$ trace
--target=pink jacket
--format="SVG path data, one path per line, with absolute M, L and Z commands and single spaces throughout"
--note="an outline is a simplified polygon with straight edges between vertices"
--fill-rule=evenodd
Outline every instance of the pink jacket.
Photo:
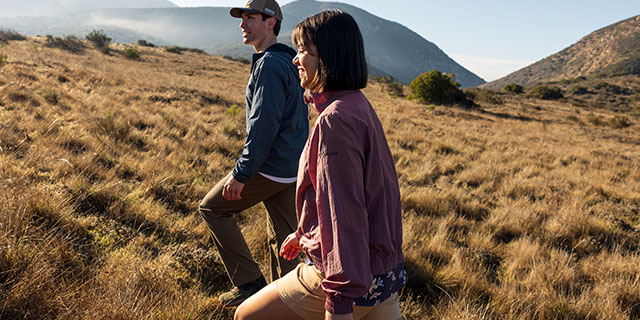
M 394 162 L 380 122 L 373 108 L 360 90 L 311 94 L 315 106 L 320 114 L 301 156 L 298 173 L 296 204 L 299 223 L 296 234 L 303 250 L 325 276 L 322 285 L 327 296 L 325 309 L 335 314 L 351 313 L 353 309 L 353 299 L 364 295 L 370 287 L 373 276 L 387 273 L 403 261 L 402 248 L 402 223 L 400 194 Z

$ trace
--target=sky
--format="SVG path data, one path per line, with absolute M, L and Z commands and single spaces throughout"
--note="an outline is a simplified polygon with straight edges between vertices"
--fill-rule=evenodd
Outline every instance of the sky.
M 435 44 L 458 63 L 487 81 L 498 79 L 555 53 L 577 42 L 583 37 L 594 31 L 620 21 L 640 14 L 640 0 L 539 0 L 535 1 L 519 0 L 394 0 L 342 0 L 341 2 L 356 6 L 382 18 L 400 23 Z M 196 6 L 210 6 L 221 7 L 244 6 L 245 0 L 169 0 L 181 7 Z M 296 0 L 277 0 L 281 6 Z

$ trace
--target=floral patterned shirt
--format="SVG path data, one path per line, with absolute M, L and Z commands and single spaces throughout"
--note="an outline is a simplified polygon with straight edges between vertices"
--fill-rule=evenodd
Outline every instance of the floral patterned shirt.
M 407 280 L 407 275 L 402 262 L 397 267 L 387 273 L 382 275 L 374 276 L 368 292 L 362 297 L 354 299 L 354 305 L 361 306 L 374 306 L 384 301 L 396 292 L 400 290 Z

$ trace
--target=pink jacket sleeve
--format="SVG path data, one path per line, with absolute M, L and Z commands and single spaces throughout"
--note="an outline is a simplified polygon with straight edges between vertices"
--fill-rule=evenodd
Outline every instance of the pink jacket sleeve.
M 351 123 L 343 119 L 337 114 L 330 114 L 320 117 L 317 129 L 319 137 L 318 142 L 317 167 L 316 176 L 317 181 L 316 200 L 325 278 L 321 284 L 327 296 L 325 304 L 325 309 L 334 314 L 345 314 L 353 312 L 353 299 L 365 294 L 372 280 L 369 252 L 369 228 L 363 181 L 364 175 L 366 133 L 362 123 Z

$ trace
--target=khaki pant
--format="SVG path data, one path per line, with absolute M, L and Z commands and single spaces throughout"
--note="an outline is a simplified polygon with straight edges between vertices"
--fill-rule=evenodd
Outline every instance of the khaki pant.
M 321 320 L 325 319 L 325 304 L 326 296 L 321 285 L 323 278 L 322 274 L 313 266 L 308 265 L 301 263 L 290 273 L 275 282 L 280 299 L 295 313 L 300 317 L 307 320 Z M 395 320 L 403 318 L 400 312 L 398 297 L 397 292 L 376 306 L 354 306 L 353 315 L 353 320 Z
M 225 183 L 232 174 L 229 174 L 219 182 L 205 197 L 200 204 L 199 211 L 213 235 L 214 241 L 225 266 L 228 275 L 234 286 L 239 286 L 259 278 L 262 274 L 258 265 L 253 258 L 244 238 L 235 220 L 235 216 L 244 210 L 263 202 L 268 212 L 267 226 L 271 260 L 270 276 L 272 281 L 279 278 L 295 268 L 297 261 L 287 261 L 279 256 L 279 250 L 282 243 L 289 234 L 294 232 L 297 225 L 297 219 L 295 211 L 295 183 L 285 184 L 275 182 L 266 178 L 259 174 L 247 181 L 241 193 L 242 200 L 228 201 L 222 197 L 222 191 Z

